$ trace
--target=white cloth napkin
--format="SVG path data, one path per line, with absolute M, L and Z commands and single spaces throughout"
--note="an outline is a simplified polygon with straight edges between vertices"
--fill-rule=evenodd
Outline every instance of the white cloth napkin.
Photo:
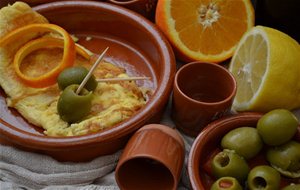
M 106 175 L 112 172 L 116 165 L 121 152 L 121 151 L 114 154 L 100 157 L 89 162 L 83 163 L 59 162 L 48 156 L 23 151 L 7 146 L 1 146 L 1 158 L 0 167 L 1 171 L 0 176 L 1 181 L 0 185 L 1 189 L 16 189 L 20 188 L 33 189 L 43 189 L 41 188 L 50 189 L 73 189 L 77 186 L 82 186 L 90 184 L 101 184 L 101 186 L 91 185 L 80 189 L 113 189 L 117 187 L 112 177 L 106 177 Z

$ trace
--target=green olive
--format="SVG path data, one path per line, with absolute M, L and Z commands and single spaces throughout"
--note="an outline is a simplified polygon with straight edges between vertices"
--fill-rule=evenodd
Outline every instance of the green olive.
M 246 159 L 249 159 L 253 157 L 259 153 L 263 146 L 263 142 L 260 137 L 258 133 L 256 128 L 250 127 L 240 127 L 230 131 L 223 137 L 221 141 L 221 145 L 224 149 L 228 149 L 233 150 L 238 154 Z
M 79 66 L 74 66 L 76 67 L 71 67 L 66 69 L 60 73 L 57 79 L 58 85 L 61 90 L 63 90 L 68 86 L 74 84 L 80 84 L 88 73 L 89 72 L 85 67 Z M 84 86 L 87 90 L 92 91 L 96 88 L 98 83 L 97 82 L 94 76 L 92 75 L 87 82 L 85 86 Z
M 265 165 L 260 165 L 262 166 L 257 166 L 252 169 L 249 173 L 247 180 L 247 184 L 249 189 L 252 190 L 279 190 L 280 186 L 281 178 L 279 173 L 273 168 L 269 166 Z
M 273 167 L 279 171 L 282 174 L 288 177 L 296 178 L 300 178 L 300 143 L 299 143 L 295 141 L 289 141 L 289 142 L 280 146 L 276 147 L 269 148 L 267 152 L 267 159 L 271 165 Z
M 223 177 L 221 178 L 220 178 L 216 181 L 214 183 L 211 187 L 211 190 L 243 190 L 243 189 L 239 183 L 235 178 L 231 177 Z
M 226 149 L 214 156 L 214 157 L 212 161 L 212 173 L 216 178 L 225 177 L 227 176 L 236 178 L 238 181 L 243 182 L 247 177 L 249 170 L 248 164 L 247 163 L 244 159 L 244 158 L 235 153 L 234 151 Z
M 300 184 L 291 184 L 287 186 L 282 189 L 283 190 L 299 190 L 300 188 Z
M 59 114 L 61 119 L 69 123 L 73 123 L 79 121 L 86 116 L 90 112 L 92 104 L 91 105 L 92 97 L 92 92 L 90 92 L 83 88 L 79 94 L 77 96 L 76 91 L 79 86 L 80 85 L 74 84 L 73 84 L 64 89 L 64 90 L 60 96 L 57 105 L 58 114 Z
M 277 109 L 269 112 L 262 116 L 259 120 L 257 124 L 257 129 L 262 138 L 265 143 L 269 145 L 274 146 L 280 145 L 285 143 L 292 139 L 292 137 L 296 134 L 298 125 L 298 121 L 295 115 L 291 112 L 287 110 L 283 109 Z

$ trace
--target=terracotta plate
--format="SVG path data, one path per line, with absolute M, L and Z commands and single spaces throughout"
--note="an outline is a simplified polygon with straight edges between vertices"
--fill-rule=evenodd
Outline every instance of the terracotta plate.
M 25 120 L 14 110 L 7 107 L 5 101 L 5 95 L 2 89 L 0 91 L 1 95 L 0 100 L 0 109 L 1 117 L 0 121 L 1 141 L 7 143 L 23 148 L 29 148 L 29 150 L 49 154 L 59 160 L 78 161 L 82 161 L 91 159 L 97 156 L 111 153 L 123 147 L 127 140 L 130 134 L 145 124 L 153 122 L 159 122 L 160 117 L 169 97 L 175 72 L 175 59 L 172 50 L 162 34 L 152 23 L 141 16 L 129 10 L 109 4 L 98 2 L 71 1 L 69 2 L 57 2 L 37 6 L 34 9 L 46 17 L 50 23 L 59 25 L 66 29 L 69 33 L 74 34 L 79 38 L 79 43 L 95 53 L 99 53 L 109 46 L 110 48 L 106 55 L 105 59 L 125 68 L 130 75 L 148 76 L 152 77 L 150 81 L 139 81 L 139 84 L 153 89 L 154 94 L 150 98 L 146 106 L 130 119 L 116 126 L 98 133 L 77 137 L 59 138 L 47 137 L 43 134 L 41 129 L 30 124 Z

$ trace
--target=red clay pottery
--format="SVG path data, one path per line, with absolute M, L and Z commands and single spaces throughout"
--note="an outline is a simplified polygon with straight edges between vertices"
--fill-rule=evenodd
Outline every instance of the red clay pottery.
M 221 150 L 221 140 L 224 135 L 235 128 L 248 126 L 249 127 L 256 127 L 256 124 L 263 114 L 261 113 L 245 112 L 234 115 L 221 118 L 211 123 L 205 127 L 197 137 L 194 142 L 190 151 L 188 159 L 188 173 L 192 189 L 197 190 L 208 190 L 216 179 L 212 176 L 211 169 L 211 161 L 216 154 Z M 269 165 L 264 156 L 265 150 L 265 146 L 262 151 L 256 156 L 247 161 L 250 168 L 259 165 Z M 299 179 L 295 179 L 282 177 L 281 184 L 281 188 L 291 183 L 299 183 Z M 298 134 L 294 138 L 296 141 L 299 136 L 300 132 L 300 124 L 298 130 Z
M 154 20 L 154 16 L 156 7 L 157 0 L 107 0 L 107 2 L 117 5 L 125 7 L 134 11 L 152 20 Z
M 115 126 L 97 133 L 81 136 L 64 138 L 50 137 L 44 135 L 39 127 L 36 127 L 30 124 L 13 109 L 7 108 L 4 92 L 0 88 L 0 135 L 2 143 L 13 145 L 31 151 L 47 154 L 61 161 L 85 161 L 90 160 L 98 156 L 113 153 L 124 147 L 131 134 L 138 129 L 147 123 L 159 122 L 159 121 L 172 89 L 172 84 L 175 73 L 175 59 L 172 50 L 170 46 L 160 31 L 149 21 L 143 17 L 124 8 L 107 3 L 80 1 L 62 1 L 37 6 L 33 9 L 40 13 L 48 19 L 50 23 L 56 24 L 66 29 L 69 33 L 74 34 L 79 38 L 79 43 L 95 53 L 99 53 L 109 46 L 110 48 L 105 57 L 108 61 L 122 66 L 132 75 L 147 76 L 151 77 L 151 80 L 145 81 L 140 81 L 140 85 L 150 88 L 153 92 L 145 106 L 129 119 Z
M 120 189 L 125 190 L 175 190 L 179 181 L 184 160 L 184 143 L 182 137 L 176 130 L 166 126 L 158 124 L 151 124 L 143 127 L 136 132 L 131 138 L 125 148 L 121 156 L 117 166 L 115 176 Z
M 24 2 L 30 5 L 31 6 L 35 6 L 41 4 L 49 3 L 51 2 L 66 1 L 71 1 L 69 0 L 22 0 L 22 2 Z M 17 0 L 1 0 L 0 3 L 0 8 L 8 5 L 9 4 L 14 4 L 12 3 L 19 1 Z M 75 1 L 91 1 L 89 0 L 72 0 Z M 104 0 L 96 0 L 99 1 L 106 1 Z
M 75 1 L 91 1 L 106 2 L 129 9 L 138 13 L 142 15 L 151 20 L 154 20 L 154 16 L 156 7 L 157 0 L 72 0 Z M 69 0 L 22 0 L 22 1 L 27 3 L 32 6 L 53 2 L 66 1 L 71 1 Z M 17 1 L 18 0 L 1 0 L 0 3 L 0 8 L 5 6 L 9 3 L 11 4 Z
M 191 136 L 197 136 L 202 129 L 210 122 L 223 116 L 230 113 L 232 102 L 236 92 L 236 81 L 229 71 L 228 71 L 223 67 L 217 64 L 209 63 L 192 62 L 181 67 L 176 74 L 173 89 L 172 117 L 178 129 Z

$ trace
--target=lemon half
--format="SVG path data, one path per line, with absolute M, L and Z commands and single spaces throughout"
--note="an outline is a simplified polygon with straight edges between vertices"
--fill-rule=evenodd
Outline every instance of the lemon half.
M 256 26 L 244 35 L 239 43 L 230 63 L 229 70 L 234 76 L 237 81 L 237 93 L 233 103 L 233 108 L 237 111 L 259 111 L 266 112 L 277 108 L 294 109 L 300 107 L 300 46 L 298 42 L 286 34 L 275 29 L 262 26 Z

